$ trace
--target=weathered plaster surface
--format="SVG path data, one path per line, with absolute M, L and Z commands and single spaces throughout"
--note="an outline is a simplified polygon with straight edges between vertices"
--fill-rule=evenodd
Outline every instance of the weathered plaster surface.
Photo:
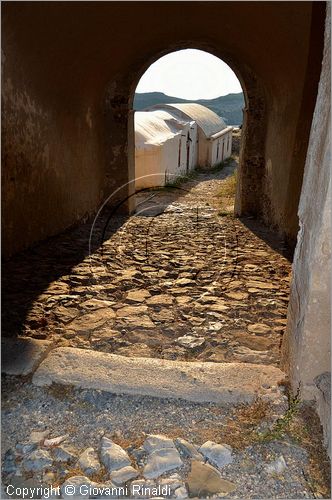
M 323 373 L 330 373 L 330 347 L 331 319 L 330 315 L 331 293 L 331 184 L 330 169 L 331 161 L 330 94 L 331 83 L 330 48 L 330 10 L 329 8 L 326 23 L 324 56 L 318 94 L 310 136 L 309 147 L 306 161 L 303 184 L 299 207 L 300 230 L 298 235 L 293 266 L 293 275 L 288 316 L 288 323 L 284 349 L 292 384 L 294 389 L 301 383 L 303 397 L 310 398 L 320 397 L 321 388 L 317 385 Z M 328 431 L 326 417 L 323 426 Z

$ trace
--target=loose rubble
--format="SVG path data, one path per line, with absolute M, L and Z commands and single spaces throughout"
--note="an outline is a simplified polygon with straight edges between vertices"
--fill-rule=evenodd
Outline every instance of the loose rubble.
M 118 445 L 107 438 L 103 436 L 101 444 L 101 449 L 100 454 L 102 463 L 106 468 L 108 472 L 120 469 L 131 464 L 131 461 L 127 453 Z
M 220 468 L 232 462 L 233 461 L 232 456 L 232 450 L 231 446 L 218 444 L 211 441 L 208 441 L 199 448 L 199 452 L 207 459 L 212 463 Z
M 192 461 L 191 470 L 187 480 L 190 496 L 201 498 L 204 498 L 213 495 L 224 493 L 230 493 L 236 490 L 235 484 L 222 478 L 217 470 L 209 464 L 204 464 L 197 461 Z
M 96 474 L 101 470 L 101 465 L 98 459 L 98 456 L 95 450 L 91 447 L 83 451 L 80 456 L 78 462 L 78 464 L 82 471 L 88 476 Z
M 200 454 L 194 444 L 182 438 L 172 439 L 164 435 L 147 435 L 139 454 L 134 454 L 135 448 L 129 447 L 131 459 L 126 450 L 105 436 L 101 438 L 99 455 L 93 448 L 88 448 L 80 453 L 71 447 L 56 446 L 50 454 L 40 442 L 37 449 L 30 452 L 24 443 L 19 443 L 5 454 L 3 464 L 4 484 L 19 484 L 23 487 L 29 484 L 35 486 L 41 480 L 45 487 L 61 483 L 58 491 L 63 499 L 73 498 L 73 491 L 81 493 L 76 498 L 103 498 L 125 496 L 133 498 L 186 498 L 190 497 L 205 498 L 216 495 L 222 497 L 226 495 L 237 498 L 241 498 L 234 493 L 242 487 L 242 474 L 248 470 L 248 458 L 243 459 L 243 453 L 237 451 L 231 459 L 231 448 L 227 445 L 208 441 L 199 446 Z M 287 464 L 281 453 L 275 460 L 266 464 L 261 455 L 261 470 L 265 472 L 267 482 L 269 477 L 278 477 L 287 471 Z M 61 464 L 68 455 L 66 475 L 64 479 L 62 472 Z M 26 480 L 21 475 L 28 472 L 34 475 Z M 18 461 L 18 451 L 27 453 Z M 203 455 L 212 463 L 204 463 Z M 98 472 L 99 481 L 93 479 Z M 101 468 L 100 461 L 105 465 L 105 469 Z M 60 498 L 58 494 L 51 498 Z M 232 467 L 233 460 L 237 466 Z M 250 448 L 247 456 L 251 456 Z M 77 474 L 80 469 L 82 474 Z M 69 454 L 68 449 L 72 450 Z M 141 494 L 145 491 L 146 495 Z
M 118 488 L 127 488 L 130 498 L 186 498 L 201 489 L 208 496 L 236 498 L 312 498 L 313 494 L 302 472 L 308 467 L 309 457 L 304 449 L 286 441 L 254 443 L 242 449 L 227 446 L 232 440 L 232 430 L 226 432 L 227 442 L 217 437 L 229 420 L 233 421 L 233 406 L 208 403 L 201 404 L 182 401 L 133 396 L 118 396 L 98 391 L 76 389 L 64 395 L 63 390 L 38 388 L 27 381 L 15 383 L 11 380 L 3 384 L 3 436 L 2 475 L 5 499 L 7 486 L 30 487 L 59 485 L 62 497 L 67 498 L 64 486 L 73 485 L 95 488 L 99 491 L 114 488 L 114 497 Z M 257 430 L 270 428 L 272 422 L 286 411 L 287 405 L 281 396 L 277 405 L 273 405 L 270 416 L 258 425 Z M 60 461 L 56 458 L 63 456 L 64 449 L 76 460 Z M 280 469 L 284 459 L 287 468 Z M 46 447 L 45 442 L 58 443 Z M 19 429 L 16 424 L 20 416 L 21 422 Z M 104 497 L 93 493 L 93 498 Z

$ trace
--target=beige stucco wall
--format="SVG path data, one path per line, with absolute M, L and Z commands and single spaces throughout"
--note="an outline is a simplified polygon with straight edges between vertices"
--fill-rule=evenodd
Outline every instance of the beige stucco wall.
M 202 168 L 206 168 L 210 166 L 210 150 L 208 140 L 207 140 L 205 135 L 199 127 L 198 129 L 198 166 Z
M 148 149 L 139 149 L 135 151 L 135 191 L 145 188 L 164 185 L 165 179 L 165 172 L 161 169 L 162 146 L 155 146 Z

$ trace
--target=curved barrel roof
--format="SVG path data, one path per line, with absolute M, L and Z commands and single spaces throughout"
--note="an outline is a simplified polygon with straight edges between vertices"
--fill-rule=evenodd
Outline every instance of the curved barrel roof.
M 199 104 L 193 103 L 173 103 L 169 104 L 156 105 L 147 109 L 166 109 L 170 110 L 173 109 L 176 113 L 179 116 L 195 121 L 202 130 L 207 138 L 221 131 L 227 127 L 224 121 L 215 113 L 208 108 Z
M 153 111 L 145 111 L 135 112 L 134 118 L 135 122 L 135 147 L 139 149 L 144 147 L 144 145 L 148 144 L 157 146 L 181 132 L 188 121 L 176 118 L 168 112 L 163 110 L 157 110 Z

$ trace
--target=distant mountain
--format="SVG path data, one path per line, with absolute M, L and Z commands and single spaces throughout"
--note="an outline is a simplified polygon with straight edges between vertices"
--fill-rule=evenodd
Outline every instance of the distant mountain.
M 242 110 L 244 106 L 244 100 L 243 93 L 234 93 L 212 99 L 188 100 L 183 99 L 166 95 L 159 92 L 151 92 L 147 93 L 136 93 L 134 100 L 134 110 L 139 111 L 143 110 L 148 107 L 159 104 L 191 102 L 197 103 L 205 106 L 215 112 L 219 116 L 223 118 L 226 124 L 231 125 L 241 125 L 243 119 Z

